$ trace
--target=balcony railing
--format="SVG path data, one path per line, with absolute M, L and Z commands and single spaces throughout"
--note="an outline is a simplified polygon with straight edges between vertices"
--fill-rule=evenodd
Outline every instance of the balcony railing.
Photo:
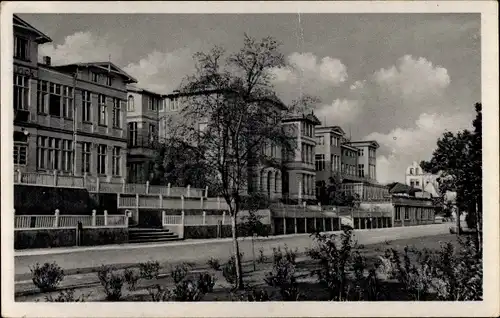
M 43 229 L 66 228 L 73 228 L 77 227 L 79 222 L 81 222 L 83 227 L 113 227 L 124 228 L 128 227 L 128 215 L 108 215 L 106 211 L 105 211 L 104 215 L 96 215 L 95 210 L 92 215 L 59 215 L 59 210 L 56 210 L 55 215 L 19 215 L 15 216 L 15 229 Z
M 74 176 L 61 174 L 56 171 L 53 173 L 29 172 L 22 172 L 18 170 L 14 172 L 14 184 L 34 185 L 58 187 L 81 188 L 86 188 L 89 192 L 108 193 L 137 194 L 146 194 L 161 195 L 167 197 L 177 197 L 184 196 L 187 198 L 194 197 L 198 198 L 203 197 L 207 197 L 208 193 L 208 188 L 203 189 L 187 187 L 173 187 L 169 184 L 165 186 L 150 185 L 148 181 L 144 184 L 134 184 L 122 182 L 106 182 L 94 177 L 88 176 Z
M 118 193 L 118 208 L 121 209 L 147 208 L 154 209 L 167 209 L 171 210 L 176 209 L 181 210 L 229 210 L 227 203 L 220 197 L 213 198 L 201 197 L 194 197 L 189 198 L 184 195 L 178 196 L 165 196 L 161 194 L 156 195 L 150 194 L 137 194 L 133 195 L 129 194 L 124 194 Z

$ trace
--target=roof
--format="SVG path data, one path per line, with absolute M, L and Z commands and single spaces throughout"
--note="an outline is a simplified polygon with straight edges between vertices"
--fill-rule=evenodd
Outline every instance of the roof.
M 337 133 L 341 135 L 345 135 L 345 131 L 339 126 L 320 126 L 315 128 L 316 131 L 324 131 L 333 132 Z
M 283 122 L 306 121 L 307 121 L 315 125 L 320 125 L 321 123 L 318 118 L 313 114 L 315 113 L 311 113 L 309 114 L 295 114 L 286 116 L 282 121 Z
M 90 67 L 99 69 L 103 72 L 107 72 L 109 71 L 125 79 L 125 83 L 137 83 L 137 80 L 112 62 L 106 61 L 108 62 L 92 62 L 76 63 L 53 66 L 53 68 L 58 69 L 74 68 L 81 67 L 85 67 L 90 68 Z
M 359 151 L 359 149 L 350 145 L 348 144 L 350 143 L 344 143 L 340 145 L 342 146 L 340 147 L 343 147 L 348 148 L 357 152 Z
M 373 140 L 368 140 L 370 141 L 349 141 L 350 144 L 353 144 L 359 146 L 371 146 L 377 148 L 381 147 L 380 146 L 377 141 Z
M 13 25 L 16 27 L 21 28 L 30 32 L 36 35 L 37 35 L 37 37 L 36 42 L 40 44 L 49 43 L 47 42 L 52 42 L 52 39 L 43 33 L 39 30 L 35 28 L 25 21 L 18 16 L 14 14 L 13 17 Z
M 391 186 L 388 192 L 392 194 L 403 193 L 411 195 L 413 195 L 417 192 L 422 192 L 423 190 L 421 189 L 412 187 L 398 182 Z
M 135 92 L 137 93 L 151 95 L 159 97 L 163 97 L 163 95 L 159 93 L 156 93 L 152 91 L 144 89 L 139 87 L 127 86 L 127 91 L 130 92 Z

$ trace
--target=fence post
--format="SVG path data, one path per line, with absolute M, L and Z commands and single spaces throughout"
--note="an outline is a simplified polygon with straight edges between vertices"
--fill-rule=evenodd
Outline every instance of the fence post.
M 162 226 L 164 226 L 165 225 L 166 211 L 162 211 Z
M 208 198 L 208 186 L 206 186 L 205 189 L 205 196 L 204 194 L 205 198 Z
M 126 182 L 124 177 L 122 180 L 122 193 L 125 193 L 126 187 Z
M 18 183 L 22 183 L 22 174 L 20 169 L 17 170 L 17 175 Z
M 59 215 L 60 213 L 59 209 L 56 209 L 55 212 L 54 227 L 57 228 L 59 224 Z
M 149 194 L 149 185 L 150 187 L 149 181 L 146 181 L 146 194 Z
M 187 188 L 187 196 L 189 199 L 190 195 L 190 185 L 188 185 Z
M 184 234 L 185 218 L 185 214 L 183 210 L 181 213 L 181 224 L 179 234 L 179 238 L 183 239 L 184 238 Z
M 326 221 L 325 217 L 321 218 L 323 219 L 323 232 L 326 232 Z
M 160 192 L 159 197 L 159 207 L 162 208 L 163 206 L 163 196 Z
M 203 195 L 200 199 L 200 208 L 203 209 L 204 207 L 204 202 L 203 198 L 204 200 Z
M 139 195 L 140 194 L 136 193 L 136 203 L 135 201 L 136 205 L 136 208 L 139 209 Z
M 222 216 L 222 225 L 226 224 L 225 223 L 225 221 L 226 211 L 223 211 Z
M 100 191 L 100 179 L 98 176 L 96 179 L 96 190 L 98 194 Z
M 54 170 L 53 174 L 54 176 L 54 186 L 57 186 L 57 170 Z
M 168 183 L 167 188 L 167 196 L 170 196 L 171 194 L 171 185 L 172 184 Z
M 96 210 L 94 210 L 96 209 L 92 210 L 92 226 L 95 227 L 96 225 Z
M 203 225 L 206 225 L 206 213 L 204 210 L 202 214 L 203 216 Z
M 184 199 L 184 195 L 181 195 L 181 211 L 184 212 L 184 206 L 185 204 Z
M 218 195 L 217 200 L 217 207 L 219 211 L 221 209 L 221 205 L 220 198 Z
M 109 225 L 107 224 L 108 222 L 108 214 L 107 210 L 104 210 L 104 226 L 105 226 Z

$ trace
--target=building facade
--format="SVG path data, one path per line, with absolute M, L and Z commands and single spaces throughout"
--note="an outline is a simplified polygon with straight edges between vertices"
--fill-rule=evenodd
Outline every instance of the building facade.
M 424 190 L 434 196 L 438 196 L 439 186 L 438 181 L 438 175 L 433 174 L 425 172 L 415 160 L 411 165 L 407 167 L 405 174 L 405 178 L 406 184 L 412 187 Z
M 38 63 L 38 45 L 51 42 L 51 39 L 14 14 L 14 83 L 14 160 L 15 168 L 23 172 L 55 173 L 67 175 L 87 176 L 110 182 L 122 182 L 126 176 L 126 156 L 127 150 L 125 105 L 127 96 L 126 85 L 137 81 L 130 76 L 111 62 L 81 63 L 55 66 L 51 65 L 50 57 L 44 57 L 43 63 Z
M 343 138 L 345 133 L 340 126 L 332 126 L 328 127 L 320 126 L 315 128 L 316 145 L 315 154 L 315 159 L 316 181 L 328 181 L 329 178 L 335 175 L 340 175 L 342 170 L 342 151 L 341 147 Z
M 153 161 L 156 154 L 156 150 L 159 140 L 159 129 L 160 119 L 159 115 L 164 107 L 164 100 L 162 95 L 155 93 L 151 91 L 139 88 L 134 85 L 127 86 L 127 131 L 128 129 L 127 144 L 128 149 L 127 158 L 128 183 L 144 183 L 150 179 L 153 172 Z
M 358 175 L 370 182 L 375 183 L 377 182 L 377 178 L 376 159 L 377 156 L 376 151 L 380 147 L 378 143 L 372 140 L 373 141 L 348 141 L 347 144 L 358 149 L 359 150 L 358 157 L 358 165 L 357 169 L 358 171 Z
M 317 117 L 312 112 L 311 114 L 291 115 L 284 119 L 282 124 L 287 126 L 289 133 L 296 141 L 296 148 L 293 154 L 287 154 L 284 159 L 285 171 L 283 178 L 283 193 L 285 197 L 294 200 L 316 200 L 316 173 L 315 164 L 316 148 L 315 127 L 321 124 Z

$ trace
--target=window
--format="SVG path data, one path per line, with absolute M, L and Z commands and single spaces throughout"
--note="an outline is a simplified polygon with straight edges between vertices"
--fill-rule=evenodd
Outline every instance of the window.
M 73 88 L 66 86 L 62 86 L 62 114 L 64 118 L 73 118 Z
M 61 170 L 66 171 L 72 171 L 73 165 L 73 142 L 70 140 L 62 140 L 62 146 L 63 144 L 62 153 L 62 157 Z
M 83 142 L 82 145 L 82 173 L 85 174 L 85 173 L 90 174 L 91 160 L 91 143 L 87 142 Z
M 341 165 L 341 172 L 344 173 L 345 171 L 345 165 L 343 162 Z
M 14 150 L 13 154 L 14 158 L 14 164 L 17 165 L 26 165 L 27 163 L 27 157 L 28 139 L 27 135 L 24 134 L 24 132 L 14 132 Z
M 159 111 L 162 112 L 165 110 L 165 104 L 166 100 L 159 100 Z
M 112 117 L 113 123 L 113 127 L 116 128 L 121 128 L 121 107 L 119 99 L 115 98 L 113 98 L 113 114 L 112 112 L 113 119 Z
M 112 77 L 110 76 L 106 76 L 106 85 L 108 86 L 112 86 Z
M 13 81 L 14 87 L 14 108 L 20 110 L 28 110 L 29 102 L 29 77 L 17 74 L 14 74 L 14 83 Z
M 107 146 L 105 145 L 100 144 L 99 146 L 98 144 L 98 152 L 97 169 L 97 173 L 101 175 L 105 175 L 106 173 L 106 162 L 107 150 Z
M 41 169 L 54 170 L 61 170 L 61 148 L 62 145 L 64 150 L 67 150 L 63 144 L 63 142 L 72 142 L 68 140 L 64 140 L 56 138 L 43 136 L 39 136 L 37 142 L 37 168 Z M 62 163 L 65 164 L 64 157 Z M 72 145 L 70 143 L 66 145 Z
M 61 85 L 59 84 L 49 83 L 49 93 L 50 91 L 49 100 L 49 115 L 57 117 L 61 117 Z
M 315 138 L 318 140 L 316 140 L 318 145 L 324 145 L 324 136 L 322 136 Z
M 106 126 L 107 126 L 107 113 L 106 96 L 101 94 L 100 93 L 98 97 L 99 105 L 99 125 Z
M 276 152 L 276 146 L 275 144 L 271 142 L 271 158 L 275 158 L 277 150 Z
M 360 177 L 364 177 L 364 164 L 358 164 L 358 176 Z
M 92 106 L 91 97 L 92 97 L 91 92 L 87 91 L 82 91 L 82 121 L 87 122 L 92 122 L 91 113 Z
M 152 97 L 148 97 L 148 109 L 152 111 L 156 111 L 157 109 L 157 105 L 158 101 L 154 98 Z
M 414 169 L 412 168 L 410 168 L 410 174 L 413 175 L 414 173 Z
M 415 182 L 415 186 L 418 187 L 420 186 L 420 184 L 418 180 Z
M 409 220 L 410 219 L 409 214 L 409 209 L 410 208 L 406 207 L 404 209 L 404 216 L 405 220 Z
M 130 122 L 132 123 L 128 123 L 129 144 L 131 146 L 137 146 L 137 122 Z
M 113 149 L 112 172 L 114 176 L 120 176 L 120 168 L 121 154 L 120 156 L 121 148 L 119 147 L 114 147 Z
M 315 157 L 315 165 L 316 171 L 324 171 L 325 169 L 325 155 L 323 154 L 316 154 Z
M 100 79 L 100 78 L 99 74 L 92 72 L 91 73 L 91 81 L 97 83 L 99 83 Z
M 29 43 L 28 39 L 22 37 L 16 36 L 15 35 L 14 42 L 14 57 L 20 59 L 27 61 L 30 60 Z
M 396 207 L 395 210 L 395 219 L 396 221 L 400 221 L 401 219 L 401 207 Z
M 359 156 L 364 156 L 364 149 L 359 149 Z
M 48 111 L 49 95 L 48 82 L 46 81 L 41 81 L 41 80 L 37 82 L 37 112 L 39 113 L 46 114 Z
M 131 95 L 130 94 L 128 98 L 127 111 L 132 112 L 133 112 L 135 107 L 134 104 L 134 97 Z
M 418 175 L 419 175 L 419 168 L 415 168 L 415 174 Z

